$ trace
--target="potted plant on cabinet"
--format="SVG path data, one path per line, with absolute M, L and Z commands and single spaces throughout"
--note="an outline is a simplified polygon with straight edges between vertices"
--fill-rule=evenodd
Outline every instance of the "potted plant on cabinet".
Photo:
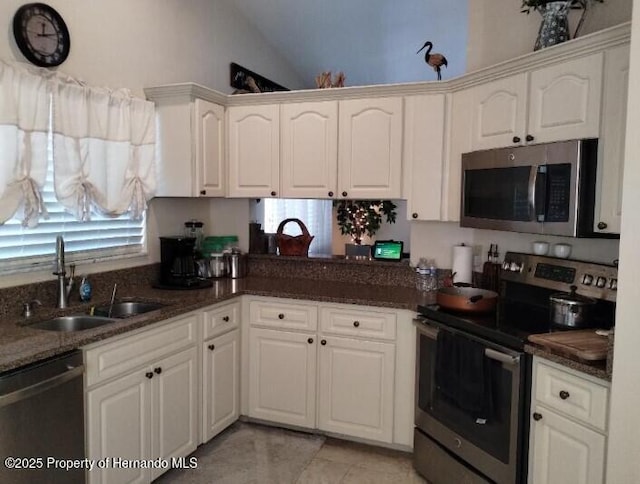
M 397 214 L 396 211 L 396 204 L 389 200 L 341 200 L 334 203 L 337 208 L 337 221 L 342 235 L 350 235 L 353 242 L 352 244 L 345 244 L 345 254 L 348 256 L 359 256 L 368 258 L 370 255 L 371 245 L 362 245 L 362 238 L 366 235 L 371 237 L 380 229 L 384 215 L 387 223 L 395 223 Z

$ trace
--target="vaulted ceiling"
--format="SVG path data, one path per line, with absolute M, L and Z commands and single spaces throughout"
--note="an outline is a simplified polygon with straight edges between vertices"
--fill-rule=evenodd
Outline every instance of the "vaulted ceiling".
M 468 0 L 225 0 L 233 4 L 289 62 L 304 81 L 306 88 L 315 88 L 315 76 L 324 71 L 343 71 L 346 76 L 345 86 L 351 86 L 436 80 L 435 73 L 424 61 L 424 52 L 415 54 L 428 39 L 434 43 L 434 51 L 446 55 L 449 67 L 442 72 L 443 80 L 464 73 L 466 66 L 467 8 Z

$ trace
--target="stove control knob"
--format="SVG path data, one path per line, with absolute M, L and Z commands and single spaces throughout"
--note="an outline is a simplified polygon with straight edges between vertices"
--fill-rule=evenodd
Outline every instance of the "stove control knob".
M 606 284 L 606 278 L 604 277 L 598 277 L 596 280 L 596 286 L 599 288 L 604 288 Z
M 522 268 L 522 264 L 514 261 L 510 263 L 510 269 L 508 269 L 512 272 L 520 272 Z
M 609 282 L 609 289 L 614 290 L 614 291 L 617 290 L 617 279 L 615 278 L 611 278 Z
M 504 260 L 502 265 L 502 269 L 506 271 L 509 270 L 510 270 L 510 262 L 508 260 Z
M 585 285 L 589 286 L 590 285 L 593 283 L 593 276 L 589 274 L 584 274 L 582 280 L 582 284 Z

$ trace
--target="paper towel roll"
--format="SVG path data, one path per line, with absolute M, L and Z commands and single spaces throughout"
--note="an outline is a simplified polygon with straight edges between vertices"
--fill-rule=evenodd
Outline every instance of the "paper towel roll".
M 453 247 L 452 273 L 455 273 L 454 282 L 472 283 L 473 255 L 473 246 L 457 245 Z

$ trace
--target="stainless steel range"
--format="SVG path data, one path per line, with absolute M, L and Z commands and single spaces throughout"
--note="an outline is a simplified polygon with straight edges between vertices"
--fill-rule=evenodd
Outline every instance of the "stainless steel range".
M 417 324 L 416 389 L 414 446 L 414 467 L 432 484 L 448 484 L 456 482 L 513 484 L 526 483 L 531 369 L 531 357 L 523 351 L 528 335 L 548 332 L 558 329 L 552 323 L 549 296 L 559 292 L 570 292 L 572 285 L 576 287 L 575 293 L 595 299 L 594 309 L 590 314 L 589 326 L 609 328 L 614 322 L 617 270 L 614 266 L 518 253 L 507 253 L 501 271 L 500 294 L 497 312 L 490 314 L 473 315 L 448 312 L 436 306 L 420 306 Z

